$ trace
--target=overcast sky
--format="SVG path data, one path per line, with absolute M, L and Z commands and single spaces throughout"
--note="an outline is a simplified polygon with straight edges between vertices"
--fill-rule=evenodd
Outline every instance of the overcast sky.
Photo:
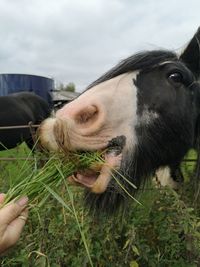
M 0 73 L 22 73 L 39 75 L 53 77 L 57 83 L 63 83 L 74 82 L 78 91 L 82 91 L 90 83 L 121 60 L 126 57 L 138 51 L 149 49 L 164 48 L 176 50 L 184 46 L 193 35 L 200 25 L 200 0 L 170 0 L 166 1 L 156 0 L 56 0 L 0 0 Z

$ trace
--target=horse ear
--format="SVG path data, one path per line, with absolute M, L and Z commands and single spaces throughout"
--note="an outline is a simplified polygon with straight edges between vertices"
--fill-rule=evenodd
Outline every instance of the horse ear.
M 196 33 L 187 46 L 180 56 L 180 58 L 188 67 L 194 74 L 197 78 L 199 77 L 200 73 L 200 27 L 199 27 Z

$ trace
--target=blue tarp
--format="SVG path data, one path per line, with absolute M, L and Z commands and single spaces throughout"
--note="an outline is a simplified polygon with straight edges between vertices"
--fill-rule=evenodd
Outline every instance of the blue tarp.
M 53 79 L 52 79 L 45 77 L 33 75 L 21 74 L 0 74 L 0 96 L 4 96 L 9 94 L 18 92 L 23 91 L 30 91 L 35 92 L 35 93 L 43 98 L 50 104 L 52 103 L 51 95 L 51 91 L 55 90 L 54 89 L 54 83 Z

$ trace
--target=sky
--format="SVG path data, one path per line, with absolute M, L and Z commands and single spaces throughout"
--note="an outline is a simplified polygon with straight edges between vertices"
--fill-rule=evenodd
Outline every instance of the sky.
M 156 0 L 55 0 L 0 0 L 0 73 L 21 73 L 38 75 L 50 77 L 54 79 L 56 84 L 73 82 L 76 86 L 77 91 L 81 92 L 92 82 L 123 59 L 139 51 L 157 49 L 163 48 L 177 51 L 183 48 L 192 37 L 200 25 L 200 0 L 170 0 L 166 1 Z

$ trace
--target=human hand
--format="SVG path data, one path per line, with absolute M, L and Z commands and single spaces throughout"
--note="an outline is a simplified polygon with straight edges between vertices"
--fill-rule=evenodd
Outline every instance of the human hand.
M 28 211 L 27 207 L 28 199 L 27 197 L 23 197 L 16 201 L 17 202 L 12 202 L 8 204 L 1 208 L 0 209 L 0 253 L 4 252 L 6 250 L 17 242 L 19 238 L 26 221 L 28 216 Z M 0 193 L 0 204 L 2 204 L 3 203 L 5 198 L 5 194 Z

